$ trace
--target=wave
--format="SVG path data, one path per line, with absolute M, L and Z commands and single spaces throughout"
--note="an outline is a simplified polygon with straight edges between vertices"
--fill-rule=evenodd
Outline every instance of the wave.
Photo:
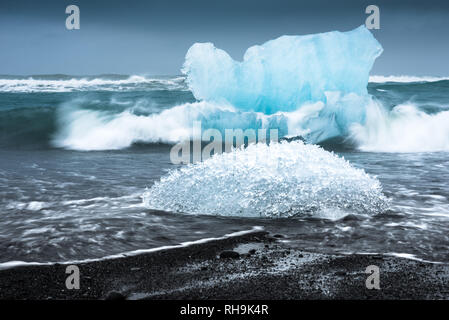
M 329 212 L 339 212 L 340 217 L 350 214 L 374 214 L 382 212 L 388 207 L 388 201 L 383 195 L 379 181 L 365 173 L 363 170 L 352 167 L 347 161 L 315 145 L 307 145 L 300 141 L 265 144 L 251 144 L 245 149 L 236 149 L 232 152 L 215 155 L 203 162 L 186 166 L 177 170 L 173 170 L 144 193 L 143 202 L 148 208 L 194 214 L 209 214 L 231 216 L 268 217 L 287 217 L 304 215 L 327 216 Z
M 58 109 L 57 125 L 58 129 L 53 136 L 52 141 L 53 146 L 69 149 L 85 151 L 98 150 L 114 150 L 126 148 L 136 143 L 167 143 L 171 144 L 196 139 L 193 135 L 193 128 L 196 123 L 200 123 L 202 131 L 209 129 L 216 129 L 223 137 L 227 129 L 254 129 L 257 133 L 258 129 L 277 130 L 278 137 L 301 137 L 310 143 L 316 143 L 335 137 L 345 135 L 349 123 L 360 121 L 363 115 L 359 106 L 370 102 L 370 98 L 351 95 L 342 97 L 338 94 L 328 94 L 328 100 L 327 104 L 320 102 L 306 104 L 297 110 L 290 112 L 279 112 L 269 115 L 259 112 L 239 110 L 230 104 L 204 101 L 182 104 L 160 112 L 148 115 L 136 113 L 134 107 L 127 108 L 121 113 L 112 113 L 107 110 L 88 110 L 80 108 L 77 101 L 73 101 Z M 200 136 L 200 140 L 209 141 L 209 136 Z
M 428 152 L 449 151 L 449 111 L 443 111 L 433 114 L 429 114 L 420 110 L 417 106 L 410 103 L 398 105 L 391 110 L 386 110 L 383 106 L 378 103 L 374 103 L 367 106 L 367 112 L 365 124 L 354 124 L 351 128 L 350 138 L 355 141 L 359 149 L 363 151 L 378 152 Z
M 204 102 L 188 103 L 151 115 L 139 115 L 134 113 L 129 109 L 117 114 L 111 114 L 106 111 L 84 110 L 70 105 L 60 111 L 58 120 L 60 129 L 55 134 L 52 142 L 55 146 L 69 149 L 86 151 L 95 150 L 114 150 L 126 148 L 135 143 L 156 143 L 160 142 L 169 143 L 174 143 L 190 139 L 192 131 L 193 122 L 197 120 L 214 118 L 214 114 L 225 114 L 232 109 Z
M 139 249 L 106 256 L 99 258 L 91 258 L 79 260 L 75 260 L 52 262 L 37 262 L 15 261 L 0 262 L 0 271 L 18 267 L 35 266 L 46 266 L 58 264 L 67 265 L 87 263 L 117 259 L 162 251 L 175 249 L 189 247 L 189 246 L 207 243 L 213 241 L 224 240 L 249 234 L 259 232 L 264 230 L 263 227 L 255 226 L 248 230 L 237 231 L 232 233 L 226 234 L 220 237 L 214 237 L 185 242 L 175 245 L 169 245 L 147 249 Z
M 449 111 L 438 109 L 433 113 L 429 113 L 413 103 L 400 104 L 390 109 L 374 98 L 362 98 L 352 95 L 344 97 L 335 97 L 335 102 L 329 97 L 327 104 L 321 102 L 306 104 L 294 112 L 279 112 L 269 115 L 260 112 L 242 111 L 229 104 L 221 104 L 204 101 L 182 104 L 161 111 L 150 103 L 113 99 L 104 106 L 78 100 L 69 101 L 60 106 L 14 109 L 0 113 L 1 135 L 1 143 L 9 145 L 31 145 L 36 147 L 49 143 L 54 147 L 83 151 L 100 150 L 117 150 L 127 148 L 137 143 L 149 144 L 158 143 L 172 144 L 193 139 L 193 127 L 196 122 L 200 122 L 202 131 L 209 129 L 217 129 L 224 137 L 226 129 L 268 129 L 277 129 L 279 137 L 301 137 L 309 143 L 321 143 L 337 138 L 347 147 L 369 152 L 418 152 L 449 151 Z M 202 137 L 203 141 L 209 142 L 210 137 Z M 341 112 L 344 107 L 348 112 Z M 337 147 L 331 144 L 330 148 Z
M 127 91 L 150 90 L 189 90 L 185 82 L 186 76 L 169 76 L 157 78 L 148 78 L 143 76 L 133 75 L 125 78 L 111 79 L 99 76 L 97 77 L 84 77 L 80 78 L 62 75 L 55 76 L 47 75 L 45 76 L 24 77 L 10 76 L 0 76 L 0 92 L 21 93 L 54 92 L 99 91 Z M 391 83 L 415 83 L 436 82 L 449 80 L 449 77 L 415 76 L 408 76 L 404 75 L 394 76 L 373 75 L 369 77 L 369 82 L 374 84 Z
M 136 143 L 176 143 L 192 139 L 194 122 L 201 122 L 202 129 L 217 129 L 223 136 L 225 129 L 278 129 L 278 137 L 300 137 L 309 144 L 323 143 L 335 138 L 355 146 L 364 151 L 415 152 L 448 150 L 447 110 L 445 90 L 449 82 L 431 83 L 424 81 L 438 81 L 444 78 L 368 76 L 375 59 L 382 53 L 382 47 L 367 29 L 362 26 L 349 32 L 333 32 L 303 36 L 283 36 L 247 50 L 242 61 L 235 61 L 224 51 L 209 43 L 196 43 L 188 50 L 183 68 L 185 76 L 153 79 L 140 76 L 111 76 L 76 78 L 60 75 L 18 79 L 0 79 L 0 92 L 58 92 L 92 90 L 120 91 L 133 90 L 190 90 L 188 97 L 177 91 L 167 91 L 158 98 L 162 102 L 152 106 L 134 100 L 151 98 L 150 93 L 128 94 L 123 99 L 117 94 L 108 102 L 93 93 L 83 93 L 85 103 L 74 98 L 54 107 L 40 107 L 40 100 L 34 104 L 35 96 L 26 96 L 35 108 L 2 109 L 0 116 L 2 140 L 15 140 L 7 143 L 14 144 L 20 138 L 31 141 L 46 138 L 54 147 L 85 151 L 96 150 L 114 150 L 126 148 Z M 369 95 L 367 88 L 369 80 L 375 82 L 420 82 L 407 85 L 372 85 Z M 404 102 L 412 95 L 417 95 L 416 99 L 424 108 L 404 106 Z
M 134 75 L 117 79 L 112 79 L 100 76 L 94 77 L 74 77 L 62 75 L 55 76 L 47 75 L 45 76 L 22 77 L 12 76 L 0 76 L 0 92 L 19 93 L 30 93 L 47 92 L 51 93 L 85 91 L 128 91 L 151 90 L 180 90 L 184 91 L 189 90 L 185 82 L 186 76 L 172 76 L 147 78 L 143 76 Z M 415 76 L 408 76 L 404 75 L 394 76 L 373 75 L 369 77 L 369 82 L 374 84 L 391 83 L 415 83 L 436 82 L 449 80 L 449 77 Z
M 143 76 L 134 75 L 123 79 L 93 78 L 70 78 L 64 77 L 61 79 L 34 78 L 32 77 L 20 79 L 12 79 L 10 78 L 0 79 L 0 92 L 21 93 L 46 92 L 62 92 L 85 91 L 113 91 L 146 90 L 187 90 L 184 81 L 184 77 L 158 78 L 147 78 Z
M 432 82 L 436 82 L 440 81 L 449 80 L 449 77 L 445 77 L 423 76 L 413 76 L 403 75 L 395 76 L 393 75 L 389 76 L 373 75 L 369 77 L 369 82 L 372 83 L 385 83 L 389 82 L 404 83 L 409 83 Z

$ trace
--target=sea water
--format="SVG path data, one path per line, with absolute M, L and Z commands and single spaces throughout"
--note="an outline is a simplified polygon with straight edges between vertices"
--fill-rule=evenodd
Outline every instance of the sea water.
M 285 234 L 291 246 L 324 253 L 372 252 L 411 255 L 419 259 L 448 262 L 449 228 L 449 78 L 409 76 L 391 77 L 369 75 L 372 64 L 383 49 L 367 30 L 362 27 L 348 33 L 332 33 L 300 37 L 282 37 L 249 49 L 242 60 L 234 59 L 211 44 L 196 44 L 188 51 L 182 75 L 157 77 L 141 75 L 106 75 L 85 77 L 64 75 L 18 76 L 0 75 L 0 263 L 16 260 L 47 262 L 103 257 L 121 252 L 158 247 L 227 234 L 260 226 L 269 231 Z M 285 141 L 268 145 L 252 145 L 192 165 L 176 165 L 169 162 L 172 145 L 190 138 L 193 121 L 201 121 L 203 128 L 277 129 Z M 278 56 L 288 49 L 289 55 L 279 63 Z M 351 52 L 350 59 L 341 61 L 346 52 Z M 304 65 L 300 59 L 307 59 L 315 63 Z M 203 73 L 209 63 L 211 73 Z

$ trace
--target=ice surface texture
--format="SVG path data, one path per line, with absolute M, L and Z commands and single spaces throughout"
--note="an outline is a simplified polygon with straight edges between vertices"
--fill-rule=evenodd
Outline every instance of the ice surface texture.
M 183 70 L 187 77 L 188 85 L 197 99 L 220 102 L 226 101 L 241 110 L 262 112 L 267 115 L 282 111 L 295 111 L 304 103 L 327 102 L 326 92 L 338 92 L 343 96 L 351 93 L 361 96 L 366 95 L 369 73 L 375 60 L 382 53 L 382 46 L 364 26 L 360 27 L 348 32 L 332 32 L 301 36 L 283 36 L 260 45 L 251 47 L 246 51 L 242 62 L 235 61 L 224 51 L 215 47 L 212 43 L 196 43 L 187 52 Z
M 149 208 L 194 214 L 210 214 L 230 216 L 267 217 L 286 217 L 311 214 L 325 217 L 330 212 L 342 216 L 353 213 L 373 214 L 385 210 L 387 202 L 381 191 L 381 186 L 377 179 L 371 177 L 362 170 L 354 168 L 345 160 L 315 145 L 306 145 L 300 141 L 291 142 L 273 143 L 269 146 L 261 143 L 251 145 L 245 149 L 238 149 L 228 153 L 217 155 L 203 162 L 183 167 L 178 170 L 173 170 L 144 193 L 144 204 Z

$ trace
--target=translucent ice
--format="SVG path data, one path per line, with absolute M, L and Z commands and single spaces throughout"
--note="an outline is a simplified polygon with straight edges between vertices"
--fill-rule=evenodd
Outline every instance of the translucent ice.
M 187 77 L 187 82 L 196 99 L 220 102 L 225 101 L 242 110 L 255 111 L 271 114 L 281 111 L 294 111 L 306 103 L 322 102 L 327 103 L 326 92 L 337 92 L 342 96 L 353 94 L 360 96 L 366 95 L 369 73 L 375 60 L 382 53 L 382 47 L 364 26 L 348 32 L 332 32 L 302 36 L 283 36 L 260 45 L 251 47 L 246 51 L 242 62 L 235 61 L 224 51 L 215 47 L 212 43 L 196 43 L 187 52 L 183 70 Z
M 290 136 L 302 136 L 308 143 L 317 143 L 333 137 L 348 137 L 354 124 L 366 124 L 366 108 L 374 102 L 366 89 L 370 70 L 376 58 L 383 51 L 380 45 L 365 26 L 348 32 L 333 32 L 302 36 L 284 36 L 247 49 L 242 62 L 235 61 L 224 51 L 216 48 L 210 43 L 196 43 L 188 50 L 183 68 L 188 86 L 199 101 L 180 105 L 149 115 L 135 114 L 132 107 L 118 114 L 110 115 L 108 110 L 85 110 L 76 105 L 60 116 L 60 130 L 54 135 L 53 144 L 59 147 L 81 150 L 121 149 L 136 143 L 166 142 L 175 143 L 190 139 L 194 122 L 200 121 L 203 129 L 217 129 L 223 134 L 226 129 L 278 129 L 279 137 Z
M 387 208 L 387 199 L 383 196 L 379 181 L 365 173 L 363 170 L 354 168 L 345 160 L 314 145 L 305 145 L 300 141 L 269 144 L 253 144 L 246 148 L 214 156 L 206 161 L 173 170 L 144 193 L 144 203 L 148 208 L 195 214 L 210 214 L 230 216 L 277 217 L 284 217 L 311 214 L 321 216 L 332 210 L 347 214 L 354 213 L 373 214 L 381 212 Z

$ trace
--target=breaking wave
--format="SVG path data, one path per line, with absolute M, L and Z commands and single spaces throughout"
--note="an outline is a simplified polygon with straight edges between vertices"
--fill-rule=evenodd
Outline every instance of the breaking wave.
M 52 141 L 55 146 L 70 149 L 87 151 L 92 150 L 114 150 L 128 147 L 135 143 L 175 143 L 192 139 L 192 127 L 195 122 L 201 122 L 202 129 L 215 128 L 223 134 L 225 129 L 250 128 L 256 129 L 265 128 L 276 128 L 285 136 L 288 132 L 288 119 L 282 114 L 268 116 L 261 113 L 247 112 L 242 112 L 229 105 L 220 105 L 202 101 L 204 102 L 187 103 L 150 115 L 139 115 L 128 109 L 118 114 L 111 114 L 106 111 L 85 110 L 76 108 L 66 108 L 59 116 L 59 128 Z
M 421 76 L 411 76 L 405 75 L 393 76 L 395 75 L 389 76 L 373 75 L 369 77 L 369 82 L 372 83 L 409 83 L 432 82 L 436 82 L 440 81 L 449 80 L 449 77 L 443 77 Z
M 367 107 L 367 114 L 365 124 L 354 124 L 351 129 L 351 137 L 357 144 L 359 149 L 363 151 L 378 152 L 428 152 L 449 151 L 449 111 L 444 111 L 433 114 L 429 114 L 419 109 L 416 105 L 410 104 L 403 104 L 395 106 L 392 110 L 387 110 L 378 104 L 372 104 Z
M 19 79 L 15 78 L 6 78 L 0 79 L 0 92 L 21 93 L 46 92 L 65 92 L 88 91 L 113 91 L 146 90 L 180 90 L 187 89 L 184 83 L 184 77 L 167 78 L 148 78 L 143 76 L 134 75 L 130 76 L 115 76 L 110 78 L 106 77 L 101 78 L 89 77 L 82 77 L 58 76 L 53 77 L 49 76 L 45 77 L 23 77 Z
M 318 116 L 325 106 L 321 102 L 307 105 L 294 112 L 279 112 L 270 116 L 259 112 L 241 111 L 230 105 L 222 105 L 204 101 L 184 104 L 151 115 L 136 114 L 131 108 L 117 114 L 112 114 L 107 111 L 81 109 L 76 107 L 64 109 L 58 113 L 57 128 L 51 139 L 53 146 L 69 149 L 86 151 L 95 150 L 116 150 L 126 148 L 136 143 L 166 143 L 171 144 L 194 139 L 192 135 L 194 122 L 199 122 L 203 132 L 208 129 L 217 129 L 224 137 L 226 129 L 266 129 L 277 129 L 279 137 L 304 137 L 307 142 L 325 141 L 329 138 L 340 136 L 341 129 L 333 122 L 325 118 Z M 365 112 L 363 124 L 356 122 L 349 126 L 344 141 L 362 151 L 371 152 L 426 152 L 449 151 L 449 110 L 431 114 L 425 112 L 412 103 L 398 105 L 388 111 L 379 101 L 369 99 L 361 102 Z M 323 122 L 327 123 L 326 130 L 322 129 Z M 335 117 L 335 113 L 328 116 Z M 204 141 L 209 141 L 207 137 Z

